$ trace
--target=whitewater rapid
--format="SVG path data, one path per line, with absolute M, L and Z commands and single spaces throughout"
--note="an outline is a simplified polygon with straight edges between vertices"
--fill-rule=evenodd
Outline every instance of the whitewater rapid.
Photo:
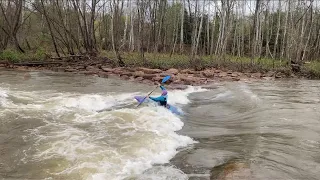
M 13 89 L 2 84 L 0 91 L 0 118 L 6 119 L 10 116 L 26 121 L 31 120 L 37 123 L 31 128 L 25 129 L 23 133 L 23 141 L 31 145 L 21 151 L 20 166 L 45 164 L 42 171 L 36 170 L 30 173 L 40 172 L 41 178 L 68 178 L 91 179 L 102 179 L 149 178 L 164 179 L 170 177 L 176 177 L 180 179 L 187 179 L 186 175 L 180 170 L 170 166 L 165 166 L 177 153 L 180 148 L 185 148 L 197 142 L 187 136 L 179 135 L 176 131 L 180 130 L 184 124 L 182 118 L 173 114 L 165 108 L 149 104 L 136 108 L 136 102 L 133 98 L 134 95 L 144 95 L 143 92 L 118 93 L 116 92 L 94 93 L 60 92 L 56 90 L 34 91 L 26 91 Z M 189 89 L 169 91 L 169 103 L 181 109 L 191 101 L 187 97 L 192 93 L 206 90 L 196 87 L 189 87 Z

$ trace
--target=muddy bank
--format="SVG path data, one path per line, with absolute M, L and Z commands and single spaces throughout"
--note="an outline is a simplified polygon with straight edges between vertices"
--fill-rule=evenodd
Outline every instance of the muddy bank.
M 229 81 L 237 81 L 258 80 L 262 79 L 269 80 L 280 78 L 292 77 L 290 73 L 278 71 L 271 71 L 264 73 L 253 73 L 247 72 L 247 73 L 228 70 L 223 70 L 214 68 L 210 68 L 200 71 L 195 71 L 191 69 L 154 69 L 142 67 L 113 67 L 105 63 L 95 63 L 95 64 L 83 62 L 78 63 L 44 64 L 31 64 L 33 63 L 18 65 L 0 63 L 0 67 L 24 71 L 41 70 L 49 70 L 57 72 L 66 72 L 78 74 L 91 75 L 98 76 L 103 78 L 114 77 L 118 77 L 122 79 L 151 85 L 156 84 L 161 81 L 163 77 L 170 75 L 171 79 L 166 84 L 175 89 L 183 88 L 187 85 L 208 85 L 214 82 Z

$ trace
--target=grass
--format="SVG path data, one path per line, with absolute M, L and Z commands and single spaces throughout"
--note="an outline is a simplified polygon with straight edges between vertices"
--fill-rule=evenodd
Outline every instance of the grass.
M 226 55 L 224 56 L 205 56 L 197 57 L 196 66 L 202 68 L 210 67 L 223 68 L 229 70 L 244 72 L 263 72 L 281 70 L 285 70 L 290 71 L 290 67 L 286 61 L 275 60 L 267 58 L 253 59 L 246 57 L 241 57 Z M 121 56 L 124 62 L 128 66 L 135 67 L 139 66 L 141 67 L 145 67 L 163 69 L 175 68 L 179 69 L 194 68 L 196 65 L 191 65 L 189 56 L 185 54 L 173 54 L 171 57 L 170 54 L 164 53 L 145 53 L 146 64 L 143 60 L 142 62 L 139 52 L 122 52 Z M 27 52 L 23 54 L 17 51 L 11 49 L 7 49 L 1 52 L 0 53 L 0 61 L 12 63 L 31 61 L 42 61 L 46 59 L 47 52 L 43 48 L 39 48 L 36 50 Z M 302 66 L 302 73 L 306 76 L 311 78 L 320 79 L 320 61 L 312 61 Z M 103 57 L 107 57 L 115 61 L 116 57 L 112 51 L 101 51 L 99 56 Z
M 254 65 L 252 65 L 251 58 L 243 57 L 238 57 L 227 55 L 223 57 L 213 56 L 205 56 L 199 57 L 196 65 L 202 68 L 209 67 L 219 67 L 240 71 L 248 70 L 257 71 L 257 72 L 262 70 L 266 71 L 274 69 L 281 67 L 286 67 L 286 61 L 282 61 L 264 58 L 258 59 L 253 59 Z M 176 54 L 172 55 L 163 53 L 145 53 L 145 57 L 147 64 L 142 61 L 139 53 L 135 52 L 125 52 L 120 55 L 127 66 L 147 66 L 151 68 L 167 69 L 170 68 L 177 68 L 181 69 L 186 68 L 191 68 L 190 59 L 189 55 L 182 55 Z M 105 56 L 111 59 L 116 60 L 114 53 L 110 51 L 102 51 L 100 55 Z
M 30 51 L 26 53 L 22 53 L 15 50 L 9 49 L 3 50 L 5 51 L 0 52 L 0 61 L 4 61 L 12 63 L 15 63 L 27 61 L 42 61 L 46 58 L 46 54 L 44 49 L 40 48 L 34 51 Z
M 304 65 L 302 70 L 303 70 L 304 73 L 309 75 L 311 79 L 312 78 L 320 79 L 320 62 L 318 61 L 311 61 L 311 62 Z

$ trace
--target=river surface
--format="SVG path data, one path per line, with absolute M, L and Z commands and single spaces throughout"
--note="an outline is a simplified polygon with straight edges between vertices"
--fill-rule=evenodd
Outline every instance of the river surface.
M 89 76 L 83 76 L 64 73 L 30 72 L 31 78 L 25 78 L 22 72 L 1 70 L 0 75 L 0 179 L 105 179 L 109 180 L 132 179 L 180 180 L 191 179 L 277 179 L 319 179 L 320 175 L 320 81 L 299 80 L 219 83 L 214 89 L 191 87 L 185 90 L 169 91 L 169 103 L 179 108 L 185 113 L 181 116 L 176 116 L 165 109 L 148 103 L 136 108 L 137 102 L 133 99 L 133 95 L 144 95 L 155 87 L 114 79 L 107 79 Z M 161 92 L 157 91 L 152 94 L 157 95 Z

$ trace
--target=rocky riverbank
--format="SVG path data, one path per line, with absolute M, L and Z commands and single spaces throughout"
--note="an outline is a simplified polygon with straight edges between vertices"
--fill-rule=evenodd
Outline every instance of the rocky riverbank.
M 271 71 L 264 73 L 237 72 L 229 70 L 225 70 L 213 68 L 208 68 L 204 70 L 200 71 L 195 71 L 191 69 L 174 69 L 174 68 L 162 70 L 163 69 L 154 69 L 142 67 L 113 67 L 109 65 L 95 64 L 78 63 L 76 64 L 64 64 L 56 65 L 52 64 L 44 65 L 14 65 L 0 64 L 0 67 L 26 71 L 35 70 L 49 70 L 59 72 L 66 72 L 78 74 L 91 75 L 98 76 L 103 78 L 114 77 L 118 77 L 125 80 L 134 81 L 141 83 L 150 84 L 156 84 L 162 80 L 162 78 L 168 75 L 172 75 L 170 79 L 167 83 L 170 87 L 175 88 L 181 88 L 185 85 L 204 85 L 209 84 L 214 82 L 229 81 L 237 81 L 256 80 L 263 79 L 270 80 L 278 78 L 290 77 L 292 75 L 285 71 Z

